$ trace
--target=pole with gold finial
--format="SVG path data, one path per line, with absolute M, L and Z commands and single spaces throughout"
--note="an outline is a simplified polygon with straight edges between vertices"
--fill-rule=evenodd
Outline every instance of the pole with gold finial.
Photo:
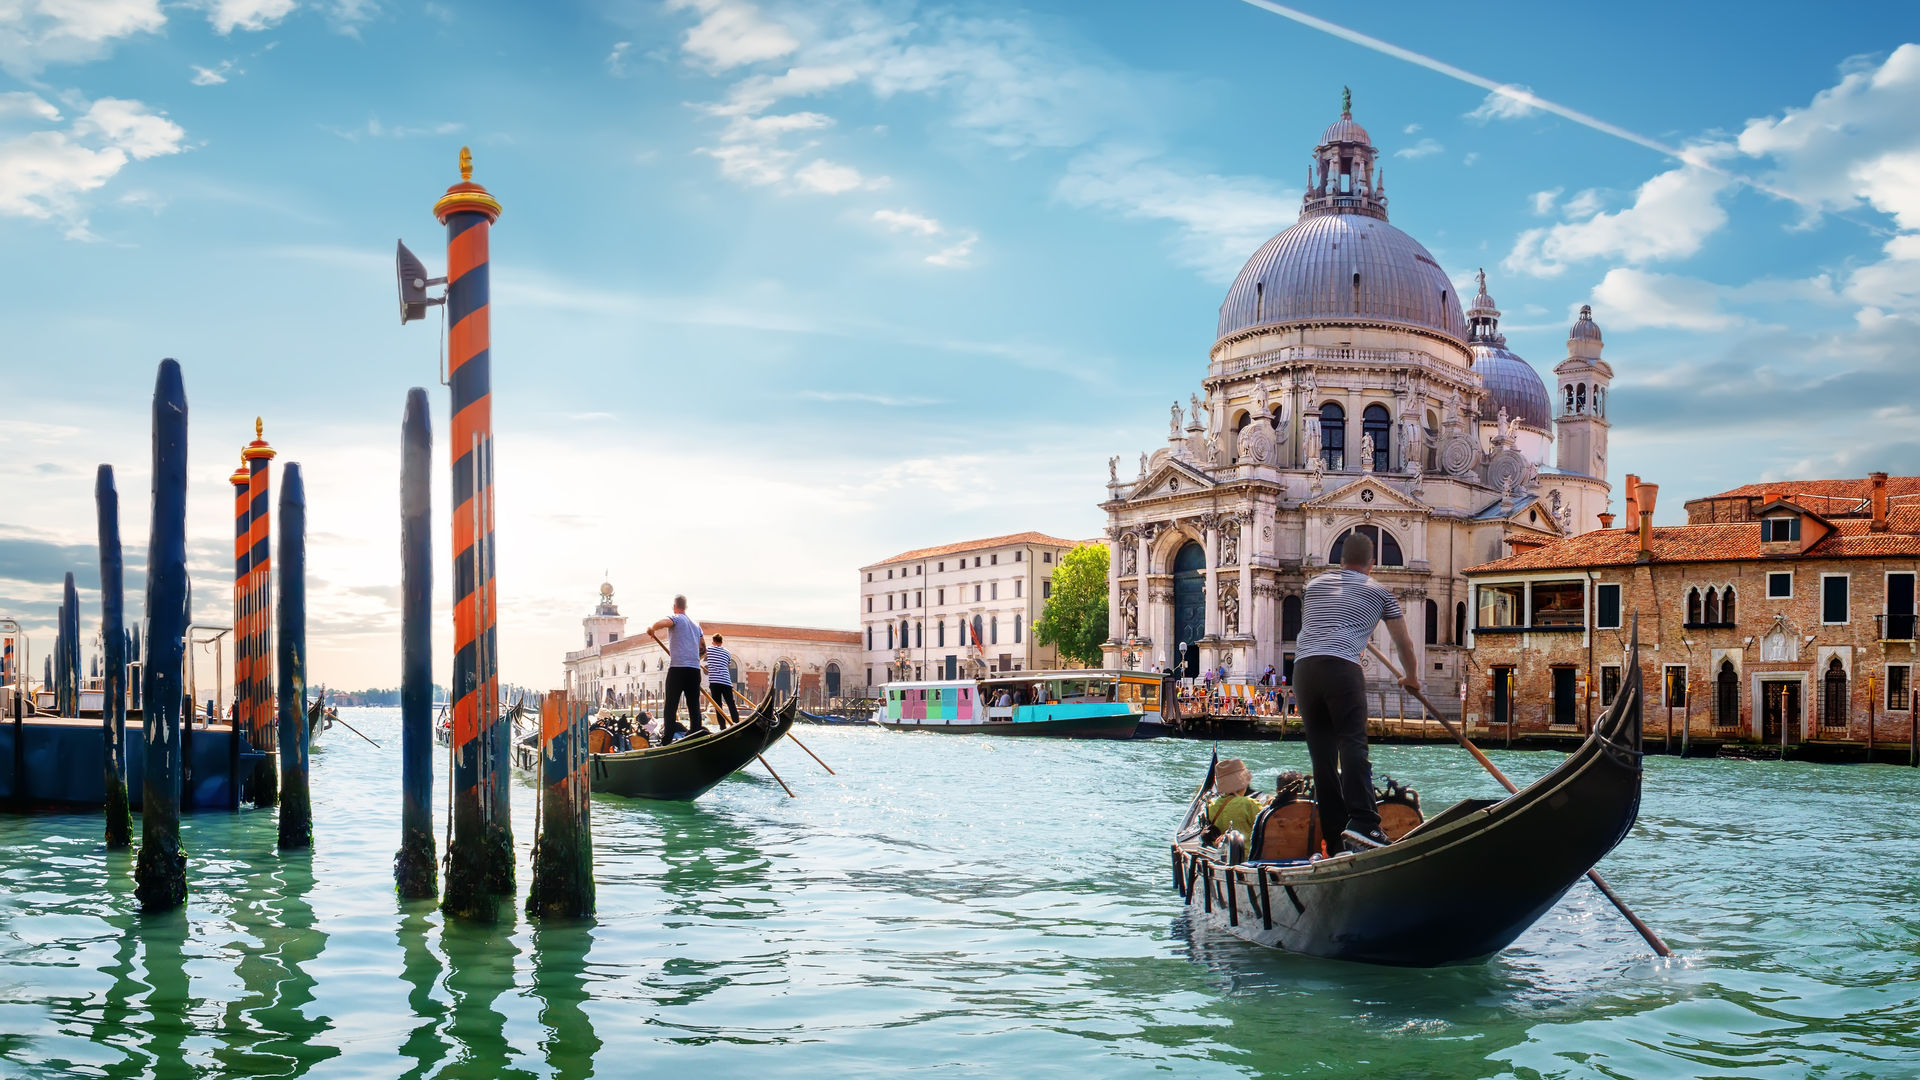
M 494 532 L 493 443 L 491 426 L 489 264 L 490 229 L 503 208 L 484 187 L 472 181 L 472 152 L 463 146 L 460 157 L 461 180 L 434 204 L 433 214 L 447 228 L 447 375 L 450 388 L 454 630 L 454 662 L 451 687 L 454 810 L 443 905 L 450 914 L 489 918 L 495 911 L 493 896 L 513 891 L 513 846 L 508 800 L 509 738 L 498 700 Z
M 269 464 L 277 453 L 264 439 L 262 418 L 256 417 L 256 438 L 242 451 L 249 468 L 248 502 L 249 538 L 248 570 L 249 740 L 255 750 L 264 752 L 254 767 L 250 788 L 255 807 L 270 807 L 278 804 L 278 785 L 274 754 L 265 752 L 277 749 L 271 624 L 272 598 Z

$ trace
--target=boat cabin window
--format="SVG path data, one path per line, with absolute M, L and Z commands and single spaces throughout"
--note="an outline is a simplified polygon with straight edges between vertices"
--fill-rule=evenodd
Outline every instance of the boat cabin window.
M 1533 615 L 1531 624 L 1535 626 L 1583 626 L 1585 622 L 1585 591 L 1581 581 L 1535 583 L 1532 587 Z
M 1519 625 L 1524 603 L 1524 585 L 1515 584 L 1511 585 L 1482 585 L 1477 588 L 1478 611 L 1476 628 L 1491 628 L 1514 627 Z

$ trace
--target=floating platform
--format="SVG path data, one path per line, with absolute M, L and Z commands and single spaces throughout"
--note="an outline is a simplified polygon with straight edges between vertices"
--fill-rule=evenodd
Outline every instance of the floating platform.
M 105 806 L 104 731 L 99 718 L 42 717 L 0 721 L 0 804 L 80 810 Z M 235 732 L 228 723 L 217 722 L 181 732 L 190 754 L 183 773 L 182 809 L 227 809 L 235 805 L 230 753 Z M 131 717 L 126 726 L 129 800 L 135 811 L 143 806 L 144 734 L 137 717 Z M 264 754 L 253 750 L 242 735 L 240 775 L 248 775 Z M 15 753 L 23 740 L 24 754 Z

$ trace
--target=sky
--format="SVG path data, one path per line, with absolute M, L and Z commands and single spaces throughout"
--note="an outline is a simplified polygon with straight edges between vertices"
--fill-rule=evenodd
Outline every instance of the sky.
M 1589 12 L 1529 3 L 1343 5 L 1234 0 L 981 3 L 902 0 L 680 0 L 539 5 L 428 0 L 0 0 L 0 615 L 21 618 L 44 654 L 63 572 L 95 585 L 94 467 L 116 467 L 133 594 L 143 585 L 151 387 L 159 358 L 182 361 L 192 415 L 189 532 L 199 622 L 230 622 L 231 471 L 258 415 L 283 462 L 301 462 L 308 490 L 310 682 L 351 688 L 398 683 L 398 430 L 406 388 L 428 386 L 445 437 L 437 319 L 399 326 L 391 267 L 396 237 L 440 271 L 446 249 L 430 205 L 456 179 L 460 146 L 506 211 L 493 232 L 493 366 L 503 678 L 553 686 L 603 578 L 639 621 L 685 591 L 698 618 L 853 627 L 858 567 L 909 548 L 1033 529 L 1072 538 L 1099 534 L 1106 460 L 1157 446 L 1169 403 L 1200 388 L 1221 297 L 1246 257 L 1296 218 L 1303 170 L 1346 85 L 1383 158 L 1394 223 L 1422 242 L 1462 287 L 1484 266 L 1511 345 L 1550 380 L 1578 306 L 1592 304 L 1615 371 L 1610 466 L 1661 483 L 1660 521 L 1684 520 L 1683 500 L 1755 480 L 1920 472 L 1914 341 L 1920 340 L 1920 8 L 1905 4 L 1711 6 L 1622 2 Z M 451 663 L 445 535 L 436 559 L 436 672 Z M 440 466 L 435 531 L 444 535 L 448 484 Z

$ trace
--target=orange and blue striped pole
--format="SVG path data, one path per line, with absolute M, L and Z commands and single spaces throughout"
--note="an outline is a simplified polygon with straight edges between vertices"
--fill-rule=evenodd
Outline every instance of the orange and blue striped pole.
M 467 917 L 491 917 L 495 911 L 491 895 L 513 892 L 513 854 L 507 783 L 509 741 L 498 702 L 490 370 L 489 237 L 502 208 L 484 187 L 473 182 L 471 152 L 463 146 L 460 157 L 461 180 L 434 204 L 433 214 L 447 229 L 447 374 L 451 395 L 451 439 L 454 635 L 452 710 L 454 817 L 443 906 L 450 913 Z
M 269 463 L 276 453 L 264 439 L 262 420 L 256 416 L 256 438 L 242 451 L 249 468 L 248 505 L 248 614 L 249 738 L 255 750 L 268 751 L 277 747 L 270 623 L 272 604 L 269 498 Z M 265 754 L 258 760 L 252 776 L 251 791 L 255 807 L 275 806 L 278 802 L 277 775 L 273 754 Z
M 235 496 L 234 580 L 233 593 L 234 684 L 232 721 L 233 731 L 229 756 L 229 798 L 232 809 L 238 809 L 241 796 L 240 755 L 242 735 L 251 720 L 248 609 L 247 596 L 251 543 L 249 473 L 243 449 L 240 467 L 229 477 Z

